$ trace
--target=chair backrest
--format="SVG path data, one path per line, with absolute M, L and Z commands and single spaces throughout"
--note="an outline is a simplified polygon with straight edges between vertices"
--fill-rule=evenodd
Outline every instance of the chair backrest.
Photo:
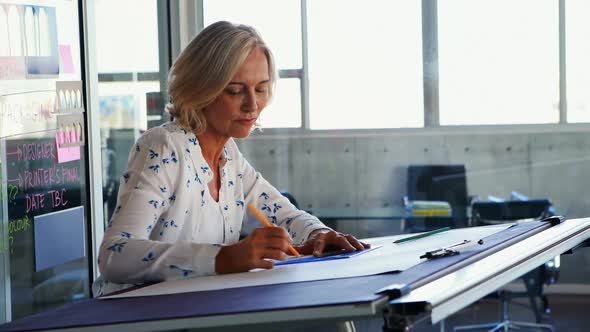
M 474 225 L 489 224 L 529 219 L 541 219 L 551 215 L 550 209 L 553 203 L 548 199 L 530 199 L 528 200 L 491 201 L 473 202 L 471 208 L 472 221 Z
M 412 165 L 408 166 L 406 194 L 409 200 L 428 200 L 445 201 L 449 203 L 452 209 L 452 226 L 457 227 L 463 227 L 467 226 L 467 208 L 469 204 L 468 199 L 467 190 L 466 171 L 464 165 Z
M 289 202 L 295 206 L 295 207 L 299 209 L 299 205 L 297 201 L 294 196 L 290 192 L 286 191 L 281 191 L 280 193 L 289 200 Z

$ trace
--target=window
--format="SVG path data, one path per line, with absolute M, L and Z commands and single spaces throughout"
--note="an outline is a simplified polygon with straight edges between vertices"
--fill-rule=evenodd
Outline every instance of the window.
M 262 128 L 276 128 L 297 127 L 301 127 L 301 88 L 300 79 L 296 78 L 288 78 L 278 80 L 275 93 L 271 102 L 260 115 L 260 121 Z
M 244 23 L 255 27 L 273 52 L 275 58 L 277 70 L 284 69 L 298 69 L 302 68 L 301 25 L 300 0 L 279 1 L 269 0 L 251 0 L 247 1 L 231 0 L 208 0 L 203 3 L 204 22 L 206 26 L 218 21 L 224 20 L 236 23 Z M 273 101 L 265 110 L 260 117 L 260 121 L 263 128 L 288 128 L 301 127 L 301 91 L 299 78 L 279 79 L 276 88 L 275 97 Z
M 394 2 L 390 1 L 368 1 L 360 2 L 352 1 L 325 0 L 321 1 L 308 1 L 309 78 L 310 92 L 310 102 L 309 109 L 311 129 L 382 128 L 421 127 L 424 121 L 423 109 L 422 59 L 421 26 L 421 3 L 417 1 Z
M 149 1 L 139 0 L 128 1 L 106 0 L 94 1 L 96 17 L 96 51 L 99 80 L 98 88 L 99 92 L 100 126 L 102 142 L 102 171 L 104 183 L 104 211 L 105 223 L 111 216 L 115 207 L 120 176 L 127 167 L 127 156 L 133 145 L 145 129 L 159 124 L 166 119 L 161 91 L 161 80 L 165 80 L 167 73 L 159 73 L 158 9 L 156 0 Z
M 590 45 L 587 38 L 590 34 L 590 23 L 587 18 L 587 14 L 590 10 L 590 2 L 583 0 L 571 0 L 566 3 L 566 52 L 567 84 L 567 118 L 568 122 L 590 122 L 590 96 L 588 92 L 590 89 L 590 64 L 588 60 L 590 57 Z
M 556 1 L 457 0 L 438 2 L 438 20 L 440 119 L 440 125 L 555 123 L 559 121 L 559 71 L 558 6 Z

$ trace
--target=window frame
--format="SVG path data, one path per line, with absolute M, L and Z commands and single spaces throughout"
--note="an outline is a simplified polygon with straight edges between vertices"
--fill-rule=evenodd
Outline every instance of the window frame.
M 424 96 L 423 100 L 424 122 L 423 127 L 415 128 L 391 128 L 379 129 L 378 132 L 403 132 L 421 130 L 432 128 L 447 127 L 453 130 L 474 128 L 502 128 L 509 127 L 518 131 L 523 130 L 528 131 L 531 127 L 540 128 L 556 128 L 562 125 L 575 125 L 575 128 L 584 127 L 584 123 L 567 123 L 566 53 L 565 44 L 566 33 L 565 28 L 565 0 L 558 0 L 559 70 L 559 119 L 557 123 L 551 124 L 522 124 L 440 125 L 439 91 L 438 34 L 438 13 L 437 8 L 438 0 L 422 0 L 422 42 L 423 84 Z M 374 132 L 374 129 L 333 129 L 327 130 L 310 128 L 309 82 L 307 12 L 307 0 L 300 0 L 301 9 L 302 61 L 302 68 L 278 68 L 279 79 L 288 78 L 299 78 L 301 88 L 301 123 L 299 128 L 265 128 L 261 135 L 274 134 L 291 134 L 331 132 L 346 133 L 365 133 L 369 131 Z M 171 22 L 179 22 L 178 34 L 184 36 L 196 34 L 204 28 L 203 24 L 204 11 L 203 0 L 179 0 L 181 4 L 176 6 L 177 11 L 171 10 Z M 178 54 L 183 43 L 172 43 L 173 49 L 171 54 Z M 186 6 L 192 1 L 192 10 L 177 10 Z M 176 28 L 172 28 L 173 33 Z

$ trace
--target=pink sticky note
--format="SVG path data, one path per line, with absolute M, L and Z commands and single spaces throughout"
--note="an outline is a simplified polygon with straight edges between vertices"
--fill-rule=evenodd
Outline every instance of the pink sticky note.
M 75 131 L 67 132 L 58 131 L 55 135 L 57 154 L 58 163 L 63 163 L 80 159 L 80 146 L 70 147 L 59 147 L 63 144 L 68 143 L 72 143 L 76 142 L 76 135 Z
M 26 79 L 25 62 L 25 57 L 13 56 L 0 56 L 0 80 Z
M 70 45 L 59 45 L 61 63 L 62 65 L 63 73 L 75 73 L 75 70 L 72 58 L 71 48 Z

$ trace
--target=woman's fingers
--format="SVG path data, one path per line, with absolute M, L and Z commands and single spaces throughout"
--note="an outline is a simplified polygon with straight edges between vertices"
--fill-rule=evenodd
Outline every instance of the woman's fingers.
M 326 246 L 325 235 L 326 233 L 322 234 L 321 234 L 314 238 L 314 244 L 313 255 L 319 255 L 324 252 L 325 246 Z
M 335 238 L 336 244 L 337 245 L 341 248 L 349 252 L 356 251 L 357 249 L 354 245 L 350 243 L 348 237 L 353 237 L 347 234 L 343 234 L 339 233 Z
M 246 238 L 233 245 L 225 246 L 222 248 L 216 258 L 216 271 L 219 273 L 242 272 L 257 268 L 270 269 L 275 265 L 268 259 L 277 260 L 284 260 L 289 249 L 289 246 L 292 241 L 288 233 L 285 229 L 278 227 L 266 227 L 255 230 Z
M 280 250 L 287 253 L 289 252 L 289 244 L 292 242 L 289 240 L 287 240 L 283 238 L 270 238 L 272 239 L 268 239 L 266 246 L 267 248 L 271 248 Z
M 358 250 L 362 250 L 371 246 L 361 242 L 352 235 L 331 231 L 332 232 L 321 233 L 314 237 L 314 247 L 313 254 L 317 256 L 324 252 L 328 248 L 335 248 L 342 249 L 346 251 L 350 252 Z
M 260 260 L 255 266 L 250 269 L 256 268 L 269 269 L 270 269 L 274 267 L 274 263 L 270 261 L 266 260 Z
M 251 269 L 256 268 L 270 269 L 274 267 L 274 263 L 268 259 L 279 261 L 285 260 L 286 256 L 285 252 L 281 250 L 277 249 L 266 249 L 258 258 L 256 262 L 252 265 Z
M 327 233 L 321 233 L 315 237 L 315 241 L 313 254 L 317 256 L 324 252 L 328 248 L 333 249 L 331 248 L 343 249 L 350 252 L 357 250 L 354 246 L 350 244 L 344 234 L 336 232 L 329 232 Z
M 288 252 L 292 240 L 287 232 L 283 228 L 277 227 L 258 228 L 252 235 L 252 244 L 255 248 L 259 248 L 261 250 L 265 250 L 269 248 L 278 249 L 284 252 Z
M 369 248 L 364 246 L 368 244 L 364 244 L 355 238 L 354 236 L 348 234 L 344 236 L 350 244 L 357 250 L 362 250 L 365 248 Z
M 294 246 L 294 250 L 295 248 L 300 254 L 305 255 L 310 255 L 314 253 L 315 245 L 315 244 L 314 240 L 307 240 L 303 245 L 299 246 Z
M 276 249 L 267 249 L 263 255 L 261 257 L 264 262 L 266 260 L 264 259 L 283 260 L 286 258 L 286 255 L 284 251 Z

